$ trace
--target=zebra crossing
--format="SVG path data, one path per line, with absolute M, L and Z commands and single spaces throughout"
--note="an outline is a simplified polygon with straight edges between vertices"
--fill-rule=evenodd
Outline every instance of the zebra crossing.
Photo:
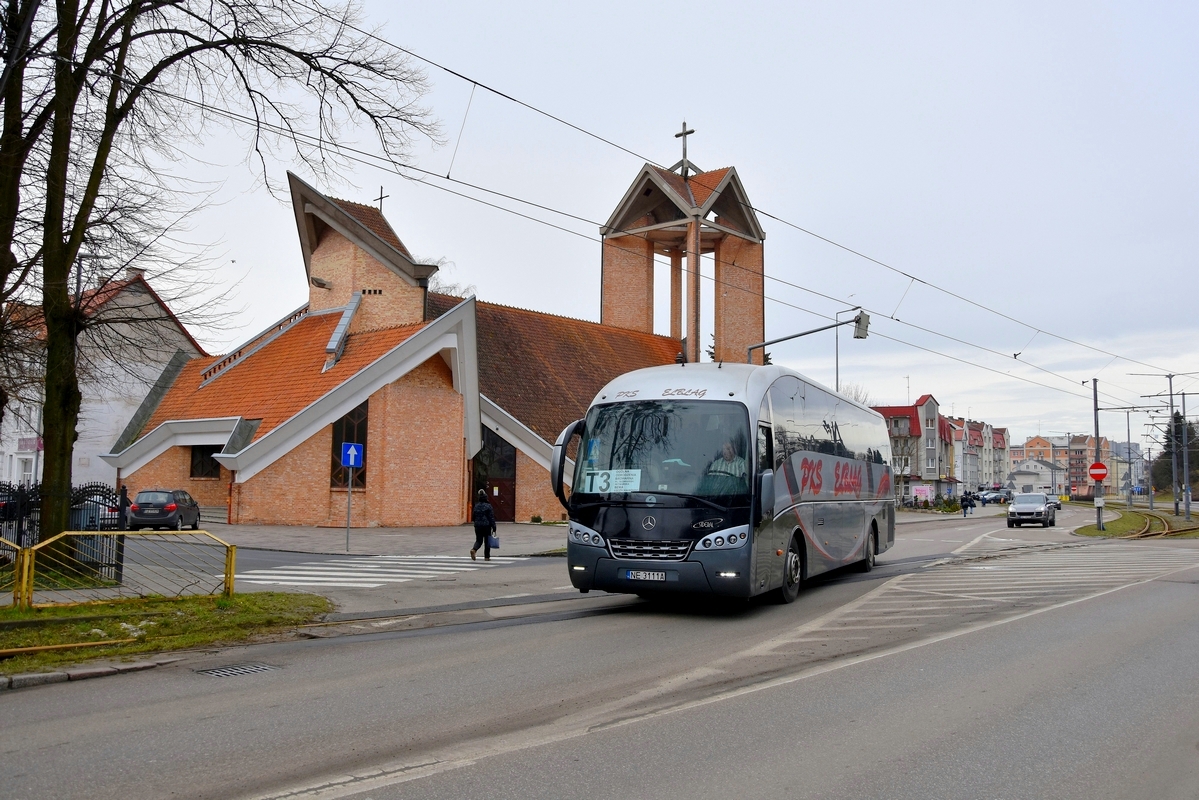
M 236 576 L 237 582 L 264 585 L 328 588 L 378 588 L 386 585 L 417 580 L 432 580 L 461 573 L 507 566 L 528 560 L 522 557 L 504 557 L 494 556 L 488 561 L 481 559 L 473 560 L 466 556 L 435 555 L 431 556 L 365 556 L 338 558 L 238 572 Z

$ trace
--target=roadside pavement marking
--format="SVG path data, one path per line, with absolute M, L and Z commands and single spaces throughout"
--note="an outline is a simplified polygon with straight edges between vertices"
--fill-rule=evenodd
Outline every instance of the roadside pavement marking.
M 1199 562 L 1168 568 L 1163 561 L 1149 559 L 1144 568 L 1132 567 L 1124 583 L 1009 615 L 934 634 L 872 652 L 842 657 L 785 675 L 693 699 L 670 702 L 670 694 L 698 680 L 726 675 L 726 665 L 770 654 L 782 644 L 829 642 L 863 637 L 819 637 L 818 633 L 835 634 L 828 626 L 914 581 L 927 577 L 929 573 L 904 574 L 891 579 L 844 606 L 761 643 L 698 668 L 665 679 L 645 690 L 522 731 L 485 735 L 403 760 L 391 761 L 272 792 L 251 796 L 256 800 L 282 800 L 289 798 L 332 800 L 359 795 L 470 766 L 484 759 L 577 739 L 592 733 L 631 725 L 789 685 L 1064 608 L 1125 589 L 1196 568 Z M 1171 553 L 1199 561 L 1199 551 L 1175 550 Z M 1010 556 L 1014 561 L 1027 556 L 1018 551 Z M 663 697 L 665 704 L 653 707 L 653 701 Z M 1115 546 L 1101 546 L 1109 554 Z

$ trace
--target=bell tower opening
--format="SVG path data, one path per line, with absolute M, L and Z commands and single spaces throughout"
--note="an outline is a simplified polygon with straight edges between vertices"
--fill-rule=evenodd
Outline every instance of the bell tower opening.
M 670 337 L 685 340 L 684 355 L 687 361 L 698 362 L 702 353 L 700 256 L 711 253 L 714 263 L 713 328 L 715 360 L 743 361 L 747 346 L 764 340 L 764 232 L 734 167 L 703 171 L 687 155 L 687 137 L 696 132 L 685 124 L 675 137 L 682 140 L 682 159 L 667 170 L 646 163 L 600 232 L 603 240 L 601 287 L 601 323 L 652 334 L 654 327 L 654 279 L 655 255 L 670 260 Z M 763 352 L 755 350 L 754 363 L 762 363 Z

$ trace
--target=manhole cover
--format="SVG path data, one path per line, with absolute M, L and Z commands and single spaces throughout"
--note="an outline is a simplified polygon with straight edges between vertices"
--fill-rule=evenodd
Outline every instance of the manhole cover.
M 251 664 L 238 664 L 201 670 L 197 670 L 197 673 L 214 677 L 227 677 L 251 674 L 273 670 L 278 668 L 269 665 L 249 663 Z

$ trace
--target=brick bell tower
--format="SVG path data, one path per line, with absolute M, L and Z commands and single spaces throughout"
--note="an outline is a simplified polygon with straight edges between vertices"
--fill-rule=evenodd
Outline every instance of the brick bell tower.
M 601 287 L 601 323 L 651 333 L 653 329 L 655 255 L 669 256 L 670 268 L 671 308 L 670 336 L 685 340 L 684 354 L 688 362 L 699 362 L 703 343 L 700 331 L 700 255 L 712 253 L 715 261 L 714 332 L 716 360 L 744 363 L 746 347 L 764 340 L 763 231 L 734 167 L 703 171 L 687 159 L 686 137 L 695 132 L 684 125 L 677 137 L 683 140 L 683 158 L 667 171 L 646 163 L 601 231 L 603 239 Z M 754 363 L 762 364 L 763 352 L 754 352 Z

